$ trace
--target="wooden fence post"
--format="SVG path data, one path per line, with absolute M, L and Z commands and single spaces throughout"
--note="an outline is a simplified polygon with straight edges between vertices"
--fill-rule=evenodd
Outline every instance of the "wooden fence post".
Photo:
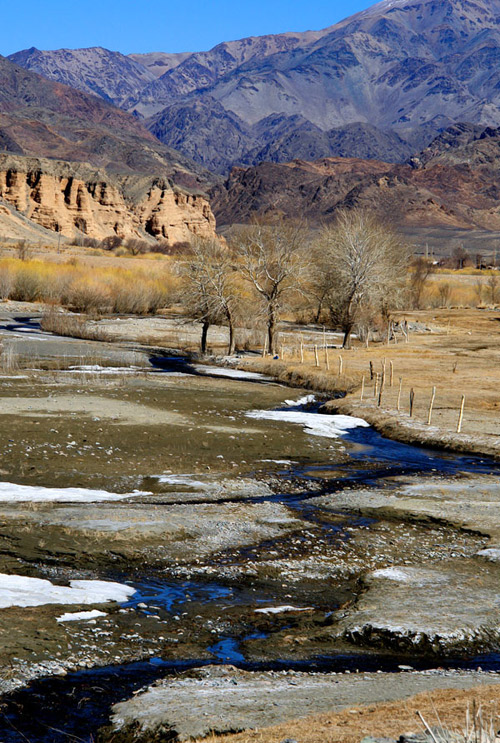
M 465 401 L 466 399 L 464 394 L 462 398 L 459 416 L 457 428 L 457 434 L 461 433 L 463 418 L 465 405 Z
M 361 403 L 363 401 L 365 384 L 365 377 L 363 374 L 361 386 L 361 392 L 360 399 Z
M 390 386 L 392 389 L 393 385 L 393 378 L 394 366 L 392 361 L 390 361 Z
M 399 413 L 400 409 L 400 403 L 401 399 L 402 387 L 403 378 L 401 377 L 399 377 L 399 388 L 397 402 L 397 410 Z
M 328 350 L 328 347 L 325 345 L 324 351 L 325 353 L 325 360 L 326 368 L 329 372 L 330 369 L 329 356 Z
M 262 354 L 263 357 L 266 357 L 267 353 L 268 338 L 266 333 L 263 349 Z
M 378 394 L 379 382 L 379 377 L 380 377 L 379 373 L 376 373 L 374 388 L 374 397 L 376 398 Z
M 318 349 L 317 345 L 314 346 L 315 362 L 315 366 L 318 367 L 319 367 L 318 350 Z
M 410 417 L 413 417 L 413 412 L 415 395 L 414 390 L 415 389 L 411 388 L 410 393 L 410 408 L 409 413 Z
M 339 369 L 338 374 L 339 376 L 342 375 L 343 367 L 343 360 L 342 356 L 339 356 Z
M 370 361 L 370 380 L 373 380 L 374 376 L 374 372 L 373 363 L 374 362 Z
M 436 387 L 433 387 L 430 401 L 427 424 L 430 426 L 431 424 L 433 408 L 436 394 Z
M 300 356 L 301 362 L 303 365 L 304 361 L 303 342 L 303 341 L 301 337 L 300 344 Z

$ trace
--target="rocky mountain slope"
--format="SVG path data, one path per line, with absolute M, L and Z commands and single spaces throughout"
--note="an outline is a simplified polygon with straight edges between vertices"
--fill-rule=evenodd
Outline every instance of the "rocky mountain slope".
M 88 95 L 68 86 L 50 81 L 38 74 L 28 71 L 0 56 L 0 148 L 5 151 L 21 154 L 86 162 L 113 172 L 128 173 L 157 173 L 194 189 L 204 187 L 210 179 L 209 174 L 187 158 L 160 143 L 136 118 L 93 95 Z
M 3 237 L 23 237 L 44 239 L 53 232 L 70 237 L 81 235 L 99 238 L 114 234 L 124 237 L 136 235 L 150 240 L 159 239 L 172 243 L 187 241 L 193 234 L 214 235 L 215 223 L 208 202 L 201 193 L 212 180 L 211 175 L 191 161 L 161 144 L 136 118 L 93 95 L 89 95 L 26 70 L 0 56 L 0 151 L 0 192 L 0 232 Z
M 158 239 L 173 244 L 188 241 L 194 234 L 209 237 L 215 233 L 215 222 L 208 201 L 201 195 L 189 194 L 173 187 L 167 179 L 130 175 L 114 176 L 103 170 L 96 170 L 85 164 L 0 154 L 0 224 L 2 236 L 45 237 L 47 230 L 71 238 L 83 235 L 96 238 L 117 235 L 124 238 L 134 236 L 151 241 Z
M 386 0 L 323 31 L 258 37 L 220 44 L 208 52 L 176 55 L 162 54 L 132 55 L 133 75 L 120 54 L 100 50 L 91 81 L 87 63 L 75 67 L 75 59 L 58 52 L 24 52 L 13 56 L 21 65 L 42 71 L 40 53 L 43 57 L 43 74 L 55 79 L 71 80 L 76 87 L 91 86 L 94 93 L 101 89 L 126 109 L 146 117 L 146 124 L 157 137 L 207 166 L 224 173 L 233 163 L 256 164 L 263 158 L 279 162 L 292 158 L 350 155 L 402 161 L 429 143 L 435 134 L 455 121 L 500 126 L 500 0 Z M 108 73 L 112 69 L 123 76 L 123 86 L 111 91 Z M 354 138 L 349 127 L 362 124 Z M 116 62 L 111 63 L 108 54 L 117 54 Z M 127 98 L 121 97 L 126 87 L 131 91 Z
M 264 163 L 250 168 L 234 168 L 225 183 L 215 187 L 211 194 L 211 202 L 219 225 L 247 222 L 254 216 L 267 217 L 284 216 L 294 218 L 298 214 L 315 226 L 332 221 L 339 209 L 357 206 L 377 211 L 380 215 L 407 227 L 436 227 L 500 229 L 500 130 L 482 129 L 469 125 L 458 125 L 451 128 L 438 137 L 421 155 L 404 164 L 348 158 L 328 158 L 312 162 L 298 160 L 285 164 Z
M 146 86 L 155 79 L 154 74 L 146 67 L 119 52 L 114 52 L 98 47 L 82 49 L 61 49 L 54 51 L 43 51 L 32 48 L 10 55 L 9 59 L 23 68 L 36 72 L 51 80 L 65 84 L 83 92 L 95 95 L 117 105 Z

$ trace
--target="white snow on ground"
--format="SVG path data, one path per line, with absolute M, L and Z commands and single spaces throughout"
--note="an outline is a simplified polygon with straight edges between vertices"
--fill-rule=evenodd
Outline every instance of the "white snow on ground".
M 94 619 L 101 616 L 107 616 L 108 613 L 97 610 L 91 610 L 91 611 L 71 613 L 66 613 L 57 618 L 56 622 L 81 621 L 86 621 Z
M 295 463 L 295 462 L 291 460 L 271 459 L 262 459 L 261 462 L 268 463 L 273 463 L 283 465 L 291 465 Z
M 500 548 L 486 548 L 477 552 L 477 556 L 484 557 L 493 562 L 500 561 Z
M 371 577 L 376 578 L 380 578 L 394 581 L 402 583 L 412 584 L 416 586 L 422 586 L 430 583 L 435 584 L 440 583 L 444 583 L 448 580 L 445 575 L 433 570 L 427 570 L 419 568 L 395 567 L 384 568 L 377 570 L 371 573 Z
M 140 372 L 152 371 L 147 367 L 132 366 L 128 367 L 105 367 L 98 365 L 81 365 L 77 366 L 70 366 L 69 369 L 63 370 L 59 370 L 63 373 L 88 373 L 111 374 L 136 374 Z
M 296 401 L 290 400 L 285 400 L 285 404 L 291 407 L 295 407 L 302 406 L 316 402 L 316 395 L 310 394 L 300 398 Z
M 379 578 L 383 578 L 399 582 L 412 582 L 413 577 L 410 571 L 400 568 L 388 568 L 377 570 L 372 573 L 372 577 Z
M 254 372 L 249 372 L 231 368 L 226 368 L 204 365 L 195 365 L 194 367 L 199 373 L 204 374 L 223 377 L 246 380 L 266 380 L 271 381 L 270 378 L 262 374 Z
M 177 475 L 162 475 L 157 478 L 160 483 L 170 484 L 175 485 L 183 485 L 192 487 L 200 489 L 205 489 L 208 487 L 206 483 L 199 480 L 196 480 L 194 475 L 188 474 L 181 474 Z
M 116 494 L 101 490 L 93 490 L 81 488 L 47 488 L 39 486 L 30 486 L 22 485 L 6 482 L 0 482 L 0 502 L 84 502 L 91 503 L 109 501 L 120 501 L 132 497 L 152 494 L 141 491 L 135 491 L 125 494 Z
M 302 411 L 274 410 L 275 411 L 258 410 L 246 412 L 247 417 L 256 419 L 282 421 L 288 423 L 295 423 L 301 425 L 308 434 L 330 438 L 337 438 L 346 433 L 351 429 L 358 427 L 369 427 L 368 423 L 362 419 L 354 417 L 342 415 L 324 415 L 316 413 L 310 413 Z
M 0 574 L 0 609 L 14 606 L 23 607 L 31 607 L 52 604 L 74 604 L 81 605 L 101 603 L 113 601 L 124 602 L 135 593 L 135 589 L 130 586 L 108 581 L 72 580 L 69 586 L 54 585 L 48 580 L 15 575 Z
M 285 606 L 274 607 L 260 608 L 255 610 L 255 613 L 268 614 L 276 614 L 290 612 L 300 612 L 309 611 L 313 610 L 313 607 L 309 607 L 299 608 L 285 605 Z

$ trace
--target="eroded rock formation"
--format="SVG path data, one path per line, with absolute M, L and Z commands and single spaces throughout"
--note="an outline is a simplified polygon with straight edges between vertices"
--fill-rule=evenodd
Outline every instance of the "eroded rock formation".
M 96 238 L 117 235 L 124 238 L 134 236 L 150 240 L 159 239 L 173 244 L 189 240 L 194 235 L 209 237 L 215 233 L 215 221 L 208 202 L 203 195 L 181 191 L 165 177 L 127 176 L 113 176 L 102 170 L 95 170 L 84 164 L 0 154 L 0 203 L 14 216 L 19 215 L 44 228 L 70 238 L 84 235 Z M 2 224 L 3 235 L 9 238 L 8 227 Z

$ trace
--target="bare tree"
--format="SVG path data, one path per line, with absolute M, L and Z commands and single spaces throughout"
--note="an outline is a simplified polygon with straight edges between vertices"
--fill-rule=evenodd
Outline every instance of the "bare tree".
M 498 301 L 499 281 L 498 275 L 493 271 L 488 278 L 488 287 L 490 294 L 490 300 L 493 305 L 496 305 Z
M 268 348 L 271 353 L 276 353 L 276 329 L 283 309 L 292 296 L 303 291 L 306 282 L 308 265 L 305 248 L 307 235 L 302 226 L 290 222 L 281 221 L 271 224 L 256 222 L 252 225 L 244 228 L 233 235 L 231 242 L 238 258 L 241 275 L 252 287 L 262 301 L 266 321 Z
M 477 306 L 481 306 L 483 304 L 483 300 L 485 287 L 482 277 L 477 278 L 474 284 L 474 291 L 476 298 L 477 302 Z
M 205 354 L 207 347 L 207 336 L 210 325 L 222 323 L 227 324 L 229 331 L 228 354 L 233 354 L 235 345 L 234 334 L 234 322 L 236 299 L 235 293 L 234 266 L 230 250 L 215 238 L 205 239 L 198 237 L 192 241 L 191 254 L 183 267 L 181 272 L 184 279 L 184 294 L 183 299 L 191 314 L 202 322 L 201 352 Z
M 452 290 L 451 285 L 447 282 L 443 282 L 438 285 L 438 294 L 440 302 L 440 306 L 444 308 L 444 307 L 448 307 L 451 299 L 452 294 Z
M 454 248 L 451 256 L 452 266 L 456 269 L 460 270 L 470 263 L 470 257 L 468 251 L 462 246 L 458 246 Z
M 374 214 L 358 209 L 342 211 L 333 225 L 324 229 L 320 242 L 325 277 L 329 274 L 331 283 L 329 304 L 332 317 L 342 328 L 344 333 L 343 346 L 349 348 L 351 334 L 360 314 L 366 314 L 369 307 L 377 307 L 382 314 L 387 315 L 389 311 L 388 299 L 397 287 L 401 286 L 408 262 L 408 250 L 398 235 L 385 223 L 379 220 Z
M 409 291 L 412 304 L 414 309 L 420 309 L 422 304 L 423 293 L 430 277 L 435 271 L 433 264 L 423 257 L 418 257 L 413 260 L 411 267 L 411 272 L 409 278 Z

